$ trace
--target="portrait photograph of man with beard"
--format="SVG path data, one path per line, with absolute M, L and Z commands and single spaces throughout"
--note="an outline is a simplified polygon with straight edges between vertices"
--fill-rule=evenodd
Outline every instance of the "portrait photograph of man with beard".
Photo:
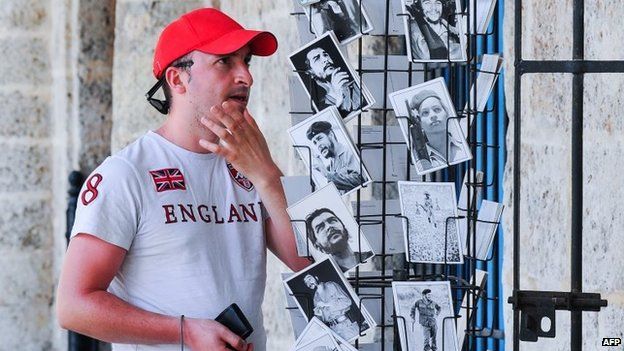
M 351 67 L 338 47 L 337 40 L 332 30 L 331 31 L 302 47 L 290 56 L 290 61 L 302 84 L 309 96 L 317 112 L 331 106 L 335 106 L 344 120 L 346 121 L 356 116 L 375 102 L 369 90 L 361 82 L 360 76 Z
M 357 223 L 342 200 L 334 184 L 330 183 L 287 209 L 289 215 L 293 221 L 298 233 L 308 241 L 307 251 L 317 262 L 331 256 L 343 272 L 350 270 L 366 262 L 374 256 L 370 243 L 360 230 Z
M 404 20 L 408 55 L 409 59 L 414 62 L 466 61 L 466 46 L 462 21 L 460 4 L 458 0 L 403 0 L 403 8 L 406 15 Z

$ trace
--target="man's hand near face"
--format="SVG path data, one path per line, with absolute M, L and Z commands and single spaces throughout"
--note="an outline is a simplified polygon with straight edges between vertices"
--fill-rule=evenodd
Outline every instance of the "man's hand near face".
M 335 105 L 338 106 L 342 105 L 344 98 L 344 91 L 348 86 L 349 81 L 349 77 L 347 73 L 340 70 L 341 69 L 335 69 L 331 76 L 330 83 L 330 89 L 327 94 L 335 101 Z
M 255 121 L 246 108 L 241 113 L 240 106 L 233 102 L 225 102 L 218 106 L 214 106 L 210 109 L 209 116 L 201 118 L 201 123 L 220 138 L 218 142 L 211 142 L 204 139 L 198 140 L 201 146 L 211 152 L 223 157 L 250 180 L 256 188 L 270 217 L 266 221 L 266 228 L 267 246 L 278 258 L 295 272 L 306 267 L 311 263 L 305 258 L 298 257 L 296 249 L 295 239 L 290 219 L 286 211 L 286 200 L 280 180 L 282 173 L 273 160 L 270 153 L 266 140 Z

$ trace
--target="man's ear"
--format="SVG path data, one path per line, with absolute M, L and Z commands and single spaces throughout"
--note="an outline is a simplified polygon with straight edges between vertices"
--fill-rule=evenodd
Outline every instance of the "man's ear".
M 174 91 L 177 94 L 184 94 L 187 88 L 186 83 L 182 78 L 182 74 L 185 74 L 184 70 L 174 67 L 169 67 L 165 73 L 166 80 L 165 84 L 168 84 L 173 95 Z

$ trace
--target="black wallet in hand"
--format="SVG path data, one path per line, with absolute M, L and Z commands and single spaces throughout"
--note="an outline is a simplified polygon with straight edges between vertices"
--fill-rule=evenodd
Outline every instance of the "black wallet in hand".
M 225 326 L 243 339 L 245 339 L 252 334 L 253 330 L 251 325 L 237 304 L 234 303 L 229 306 L 216 317 L 215 320 Z

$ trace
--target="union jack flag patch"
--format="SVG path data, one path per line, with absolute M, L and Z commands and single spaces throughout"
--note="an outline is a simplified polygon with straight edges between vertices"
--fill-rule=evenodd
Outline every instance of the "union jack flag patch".
M 179 169 L 175 168 L 168 168 L 164 169 L 149 171 L 153 179 L 157 192 L 162 192 L 170 190 L 186 190 L 185 182 L 184 177 L 182 173 Z

